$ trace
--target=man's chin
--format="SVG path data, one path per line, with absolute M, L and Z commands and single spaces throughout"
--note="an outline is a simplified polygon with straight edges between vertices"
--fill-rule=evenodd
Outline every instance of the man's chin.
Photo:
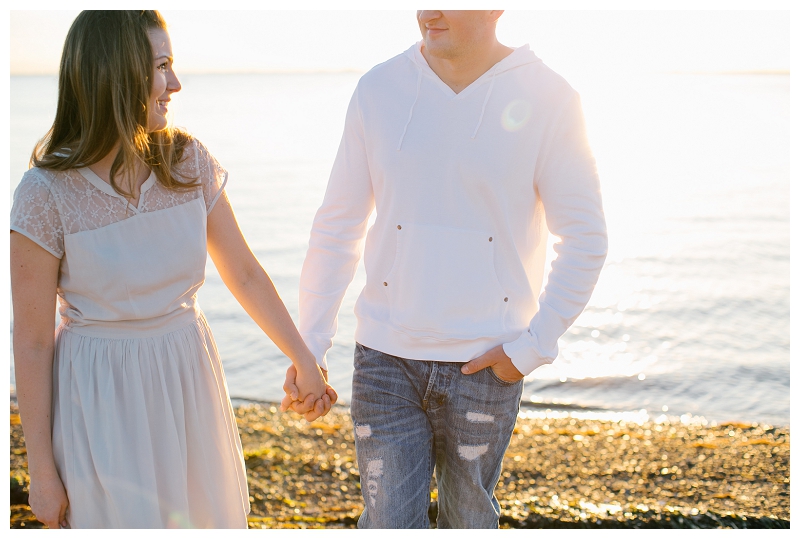
M 457 51 L 455 51 L 453 47 L 448 44 L 438 42 L 431 45 L 426 39 L 425 43 L 425 47 L 428 54 L 438 59 L 452 59 L 458 56 Z

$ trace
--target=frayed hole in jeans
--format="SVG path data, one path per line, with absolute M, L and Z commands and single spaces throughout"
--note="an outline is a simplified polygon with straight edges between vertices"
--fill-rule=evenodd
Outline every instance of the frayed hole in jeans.
M 470 461 L 475 460 L 488 451 L 488 444 L 484 444 L 482 445 L 458 445 L 458 451 L 459 455 L 465 460 Z
M 360 439 L 369 438 L 372 433 L 370 425 L 355 425 L 355 431 L 356 437 Z
M 368 462 L 366 473 L 367 479 L 366 484 L 370 503 L 374 508 L 376 504 L 376 498 L 378 491 L 378 480 L 383 474 L 383 459 L 377 459 Z
M 469 411 L 466 415 L 467 421 L 479 423 L 484 422 L 493 422 L 495 418 L 492 415 Z

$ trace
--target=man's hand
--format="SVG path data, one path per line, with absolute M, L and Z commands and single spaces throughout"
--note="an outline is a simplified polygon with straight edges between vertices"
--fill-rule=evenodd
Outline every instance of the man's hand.
M 315 401 L 311 395 L 307 396 L 304 401 L 300 401 L 298 396 L 299 392 L 296 384 L 297 370 L 293 364 L 288 367 L 286 374 L 286 379 L 283 388 L 286 394 L 281 403 L 280 410 L 284 412 L 290 409 L 301 415 L 309 422 L 327 414 L 330 410 L 331 406 L 337 402 L 338 396 L 336 392 L 330 385 L 326 385 L 326 393 L 320 398 Z M 328 378 L 328 374 L 326 370 L 320 369 L 326 382 Z
M 462 374 L 473 374 L 488 367 L 492 369 L 497 377 L 504 381 L 511 383 L 516 382 L 525 377 L 513 364 L 511 360 L 504 352 L 502 345 L 499 345 L 480 356 L 464 364 L 461 369 Z

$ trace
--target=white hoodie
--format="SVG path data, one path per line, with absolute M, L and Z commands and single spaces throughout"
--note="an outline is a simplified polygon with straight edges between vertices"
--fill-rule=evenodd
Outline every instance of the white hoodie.
M 525 375 L 558 356 L 558 340 L 587 304 L 606 256 L 607 238 L 595 161 L 588 146 L 578 94 L 525 46 L 517 49 L 456 95 L 429 67 L 417 43 L 403 54 L 373 68 L 361 78 L 349 104 L 344 131 L 323 202 L 315 217 L 300 282 L 300 333 L 322 367 L 327 368 L 325 357 L 337 328 L 337 313 L 360 258 L 360 244 L 366 233 L 364 253 L 367 280 L 354 309 L 357 317 L 356 341 L 368 347 L 406 359 L 466 362 L 501 344 L 517 369 Z M 557 256 L 541 297 L 548 229 L 561 239 L 555 246 Z M 377 211 L 374 225 L 367 231 L 368 219 L 374 207 Z

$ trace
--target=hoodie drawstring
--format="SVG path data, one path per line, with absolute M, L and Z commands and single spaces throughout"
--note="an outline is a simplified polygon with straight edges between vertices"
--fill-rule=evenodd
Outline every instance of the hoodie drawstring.
M 420 90 L 422 77 L 422 70 L 418 68 L 418 74 L 416 90 L 415 98 L 410 109 L 408 119 L 404 127 L 402 135 L 401 135 L 397 149 L 397 151 L 401 151 L 402 144 L 409 125 L 413 116 L 414 108 L 419 97 Z
M 481 125 L 485 110 L 493 89 L 497 68 L 496 64 L 492 71 L 492 75 L 490 85 L 484 100 L 480 116 L 478 122 L 472 135 L 470 138 L 474 140 Z
M 404 128 L 397 147 L 397 151 L 400 151 L 409 125 L 412 119 L 415 106 L 418 100 L 420 91 L 422 76 L 422 70 L 418 68 L 418 74 L 415 98 L 410 109 L 408 118 Z M 475 139 L 481 125 L 485 112 L 486 107 L 492 93 L 495 81 L 497 69 L 497 64 L 493 68 L 490 83 L 482 107 L 478 122 L 473 133 L 470 138 Z

